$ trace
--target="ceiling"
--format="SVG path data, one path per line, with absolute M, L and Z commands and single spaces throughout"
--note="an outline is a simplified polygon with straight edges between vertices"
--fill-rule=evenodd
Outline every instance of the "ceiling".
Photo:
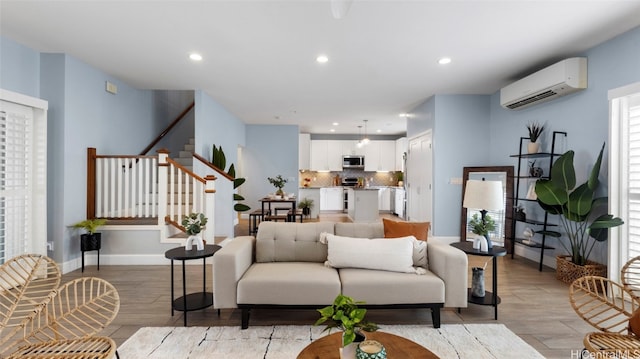
M 227 1 L 115 1 L 19 1 L 1 0 L 0 5 L 0 34 L 41 52 L 66 53 L 137 88 L 180 90 L 201 89 L 247 124 L 299 124 L 301 132 L 317 133 L 356 134 L 366 118 L 368 133 L 400 134 L 406 131 L 406 119 L 398 117 L 434 94 L 493 94 L 505 85 L 547 65 L 582 52 L 617 35 L 640 25 L 640 1 L 601 0 L 597 1 L 562 0 L 460 1 L 353 1 L 344 16 L 338 20 L 333 16 L 330 0 L 304 1 L 243 0 Z M 187 57 L 192 52 L 202 53 L 203 61 L 193 62 Z M 324 64 L 316 63 L 316 56 L 326 54 L 330 60 Z M 439 65 L 438 60 L 445 55 L 453 60 L 449 65 Z M 338 4 L 350 0 L 332 0 Z

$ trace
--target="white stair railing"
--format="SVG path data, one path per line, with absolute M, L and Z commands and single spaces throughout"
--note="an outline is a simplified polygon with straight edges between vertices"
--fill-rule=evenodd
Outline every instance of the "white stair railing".
M 95 149 L 89 149 L 89 166 L 87 218 L 119 219 L 157 218 L 157 224 L 164 227 L 168 222 L 179 228 L 183 217 L 193 212 L 204 213 L 209 222 L 203 234 L 205 239 L 214 237 L 214 211 L 215 175 L 202 178 L 169 157 L 169 151 L 159 149 L 158 156 L 95 155 Z

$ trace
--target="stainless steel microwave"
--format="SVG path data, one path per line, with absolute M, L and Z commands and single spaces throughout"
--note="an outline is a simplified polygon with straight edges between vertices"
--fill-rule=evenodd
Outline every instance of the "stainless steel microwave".
M 364 156 L 358 155 L 345 155 L 347 156 L 343 156 L 343 166 L 342 164 L 343 169 L 364 169 Z

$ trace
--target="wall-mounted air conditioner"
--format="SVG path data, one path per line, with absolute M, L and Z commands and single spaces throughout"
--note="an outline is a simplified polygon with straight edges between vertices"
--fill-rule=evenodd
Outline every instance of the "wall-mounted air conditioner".
M 576 57 L 563 60 L 545 68 L 511 84 L 501 89 L 500 94 L 500 102 L 503 107 L 509 109 L 521 109 L 536 104 L 544 102 L 587 88 L 587 59 L 582 57 Z

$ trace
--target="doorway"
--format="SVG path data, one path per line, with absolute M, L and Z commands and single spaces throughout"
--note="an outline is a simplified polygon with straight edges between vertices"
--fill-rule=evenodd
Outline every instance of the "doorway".
M 407 156 L 406 172 L 407 200 L 407 220 L 417 222 L 432 222 L 431 227 L 433 231 L 432 211 L 432 203 L 433 199 L 432 194 L 432 134 L 430 130 L 409 140 L 409 150 Z

